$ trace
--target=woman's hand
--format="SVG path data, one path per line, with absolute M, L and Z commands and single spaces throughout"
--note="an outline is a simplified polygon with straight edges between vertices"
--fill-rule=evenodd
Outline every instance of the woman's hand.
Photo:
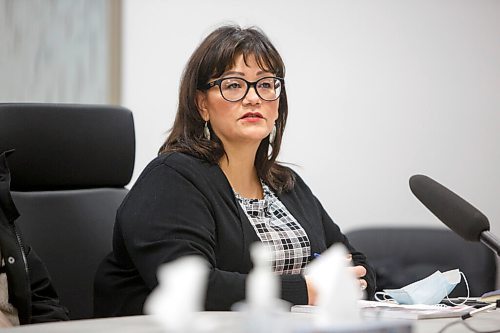
M 367 282 L 363 278 L 366 274 L 367 272 L 364 266 L 355 266 L 353 267 L 348 267 L 349 270 L 353 272 L 353 273 L 356 277 L 358 279 L 361 290 L 365 290 L 367 287 Z M 305 276 L 306 286 L 307 286 L 308 300 L 308 305 L 315 305 L 316 303 L 317 295 L 317 291 L 313 284 L 311 277 Z
M 363 278 L 366 274 L 367 272 L 365 267 L 361 266 L 355 266 L 353 267 L 349 267 L 349 268 L 354 274 L 358 280 L 360 285 L 361 290 L 365 290 L 367 287 L 367 282 Z M 351 264 L 352 262 L 352 254 L 349 254 L 347 259 Z
M 360 285 L 361 290 L 365 290 L 367 287 L 367 282 L 362 278 L 365 276 L 367 272 L 365 267 L 361 266 L 353 266 L 355 267 L 350 267 L 347 269 L 351 270 L 358 280 Z
M 308 301 L 308 305 L 315 305 L 316 303 L 317 292 L 313 285 L 311 278 L 307 276 L 305 276 L 306 285 L 307 287 Z

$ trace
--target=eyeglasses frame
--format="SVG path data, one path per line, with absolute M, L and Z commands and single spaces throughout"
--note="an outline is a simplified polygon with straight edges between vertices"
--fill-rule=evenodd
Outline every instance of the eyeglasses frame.
M 258 91 L 256 84 L 260 81 L 264 79 L 276 79 L 280 81 L 281 85 L 281 89 L 282 89 L 285 83 L 283 78 L 271 76 L 267 76 L 259 79 L 259 80 L 251 82 L 243 78 L 239 77 L 224 77 L 207 83 L 201 86 L 202 89 L 206 90 L 210 89 L 218 85 L 221 96 L 227 101 L 232 102 L 237 102 L 243 100 L 247 95 L 251 87 L 253 87 L 256 93 L 259 98 L 265 101 L 274 101 L 278 99 L 281 95 L 281 90 L 279 95 L 275 98 L 270 100 L 271 99 L 266 99 L 261 96 Z M 230 100 L 226 98 L 222 92 L 221 82 L 227 79 L 236 79 L 243 80 L 247 85 L 247 90 L 240 99 L 236 100 Z

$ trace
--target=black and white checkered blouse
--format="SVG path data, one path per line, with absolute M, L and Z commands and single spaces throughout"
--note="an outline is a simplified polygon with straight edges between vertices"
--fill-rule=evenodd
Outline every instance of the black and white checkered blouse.
M 274 256 L 273 269 L 277 274 L 300 274 L 303 270 L 308 262 L 311 252 L 309 239 L 305 231 L 302 227 L 267 185 L 262 182 L 264 198 L 262 200 L 245 198 L 234 192 L 236 198 L 240 204 L 261 241 L 270 246 Z

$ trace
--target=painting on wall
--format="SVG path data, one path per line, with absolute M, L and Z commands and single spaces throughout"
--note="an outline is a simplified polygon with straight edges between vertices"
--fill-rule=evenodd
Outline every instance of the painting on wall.
M 43 0 L 30 1 L 0 0 L 0 74 L 0 102 L 44 102 L 65 103 L 120 104 L 120 48 L 121 1 L 81 0 L 66 1 L 62 0 L 49 1 Z

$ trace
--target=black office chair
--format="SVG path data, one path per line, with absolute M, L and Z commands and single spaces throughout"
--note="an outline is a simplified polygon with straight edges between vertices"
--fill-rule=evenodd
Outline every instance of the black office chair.
M 399 288 L 423 278 L 438 270 L 442 272 L 458 268 L 465 274 L 469 284 L 471 296 L 479 296 L 485 292 L 495 290 L 496 276 L 496 255 L 481 243 L 467 242 L 449 230 L 445 229 L 417 228 L 380 228 L 357 229 L 346 234 L 351 244 L 366 255 L 369 262 L 375 269 L 377 280 L 377 292 L 386 289 Z M 466 295 L 466 286 L 462 281 L 450 295 L 454 297 Z
M 98 265 L 104 256 L 111 251 L 112 234 L 116 211 L 127 192 L 124 186 L 129 183 L 133 170 L 135 154 L 135 139 L 133 117 L 129 110 L 119 107 L 53 104 L 0 104 L 0 151 L 16 149 L 9 159 L 12 176 L 11 187 L 15 203 L 21 215 L 18 224 L 26 241 L 34 248 L 47 266 L 61 301 L 70 311 L 70 319 L 92 318 L 93 314 L 93 279 Z

